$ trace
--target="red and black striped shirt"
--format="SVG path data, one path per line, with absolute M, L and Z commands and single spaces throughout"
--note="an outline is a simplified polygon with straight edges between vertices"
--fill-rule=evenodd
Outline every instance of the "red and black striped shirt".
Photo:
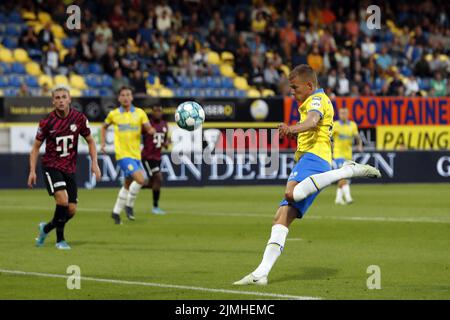
M 45 141 L 46 145 L 45 153 L 42 158 L 42 163 L 44 167 L 54 168 L 66 173 L 75 173 L 79 133 L 85 138 L 91 134 L 88 121 L 84 114 L 71 108 L 69 114 L 64 118 L 59 117 L 55 111 L 48 114 L 45 118 L 40 121 L 38 130 L 36 136 L 36 140 Z

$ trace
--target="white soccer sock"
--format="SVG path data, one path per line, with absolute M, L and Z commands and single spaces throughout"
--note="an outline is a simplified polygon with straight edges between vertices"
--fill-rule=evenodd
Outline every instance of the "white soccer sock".
M 120 214 L 124 207 L 126 203 L 128 194 L 129 193 L 127 189 L 124 188 L 126 187 L 122 187 L 119 192 L 118 195 L 113 211 L 114 214 L 120 215 Z
M 353 177 L 353 169 L 349 166 L 345 166 L 339 169 L 332 170 L 322 173 L 313 175 L 305 179 L 295 186 L 293 193 L 294 200 L 297 202 L 302 200 L 314 193 L 342 179 L 347 179 Z
M 134 204 L 137 196 L 139 192 L 142 187 L 142 185 L 137 183 L 138 182 L 133 181 L 130 186 L 129 188 L 129 192 L 127 197 L 126 204 L 127 207 L 134 207 Z
M 351 197 L 349 184 L 345 184 L 342 188 L 343 193 L 345 198 L 347 202 L 353 201 L 352 197 Z
M 336 191 L 336 197 L 335 202 L 341 202 L 343 199 L 343 191 L 341 187 L 338 187 Z
M 271 269 L 282 252 L 289 229 L 281 224 L 277 224 L 272 227 L 271 236 L 268 242 L 264 253 L 263 258 L 260 264 L 252 273 L 257 278 L 263 277 L 268 275 Z

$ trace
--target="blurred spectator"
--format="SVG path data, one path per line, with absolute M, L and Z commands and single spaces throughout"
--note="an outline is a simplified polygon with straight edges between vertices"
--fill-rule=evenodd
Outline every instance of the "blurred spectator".
M 111 76 L 113 76 L 115 72 L 116 69 L 120 67 L 119 61 L 118 57 L 116 53 L 116 49 L 112 45 L 108 45 L 106 53 L 103 57 L 101 61 L 102 66 L 104 71 Z
M 220 12 L 219 10 L 215 10 L 214 12 L 211 20 L 208 27 L 210 31 L 217 30 L 224 31 L 224 24 L 221 18 Z
M 323 60 L 322 55 L 320 55 L 319 49 L 317 45 L 315 45 L 312 50 L 312 51 L 307 57 L 307 62 L 311 67 L 312 69 L 318 73 L 321 73 L 323 69 Z
M 265 85 L 271 89 L 275 92 L 277 92 L 278 84 L 279 79 L 280 81 L 280 76 L 273 63 L 269 62 L 267 67 L 264 70 L 264 79 Z
M 152 27 L 151 22 L 148 18 L 144 23 L 144 26 L 139 29 L 136 38 L 136 44 L 141 46 L 144 42 L 149 44 L 149 46 L 152 42 L 152 37 L 154 30 Z
M 254 42 L 250 43 L 250 50 L 252 54 L 262 61 L 267 50 L 266 46 L 265 45 L 262 41 L 261 37 L 258 33 L 255 37 Z
M 19 46 L 25 49 L 39 49 L 40 47 L 39 40 L 37 36 L 34 32 L 34 28 L 32 26 L 28 26 L 22 33 L 20 37 L 18 42 Z
M 415 38 L 411 38 L 410 43 L 407 45 L 406 45 L 404 54 L 408 60 L 409 63 L 413 63 L 417 62 L 420 58 L 422 54 L 422 47 L 420 46 L 416 46 L 415 42 Z
M 209 43 L 212 50 L 217 52 L 221 52 L 225 51 L 227 42 L 227 39 L 221 28 L 217 25 L 216 25 L 212 31 L 211 29 L 211 31 L 208 38 Z
M 366 59 L 375 54 L 376 50 L 376 46 L 369 36 L 366 36 L 364 42 L 361 44 L 362 56 L 365 60 Z
M 239 38 L 238 48 L 235 55 L 235 72 L 241 76 L 247 74 L 247 76 L 250 72 L 251 64 L 250 54 L 250 50 L 242 34 Z
M 254 55 L 251 60 L 252 64 L 252 66 L 249 77 L 250 80 L 249 83 L 254 86 L 258 89 L 262 89 L 264 82 L 264 75 L 261 61 L 256 57 Z
M 46 74 L 52 76 L 57 74 L 61 71 L 59 68 L 59 55 L 57 50 L 54 44 L 50 43 L 47 50 L 44 55 L 43 68 Z
M 235 21 L 235 25 L 237 32 L 248 31 L 250 30 L 250 25 L 246 12 L 242 9 L 240 9 L 237 13 Z
M 328 88 L 329 87 L 334 91 L 337 86 L 337 83 L 338 79 L 337 74 L 335 69 L 331 69 L 328 75 L 326 84 L 327 84 Z
M 107 50 L 108 44 L 105 40 L 103 34 L 99 33 L 100 34 L 97 34 L 95 39 L 92 44 L 92 51 L 95 58 L 97 60 L 101 59 L 105 54 Z
M 359 89 L 357 85 L 356 84 L 352 84 L 354 85 L 351 85 L 349 96 L 352 97 L 359 97 L 360 95 Z
M 192 55 L 200 49 L 200 45 L 196 39 L 195 39 L 193 34 L 189 34 L 188 37 L 183 46 L 183 49 L 187 50 L 190 55 Z
M 417 96 L 420 90 L 419 87 L 419 85 L 415 76 L 413 75 L 411 75 L 407 80 L 405 86 L 405 92 L 406 96 Z
M 236 31 L 236 29 L 234 23 L 230 23 L 227 27 L 226 38 L 226 44 L 225 48 L 226 50 L 231 52 L 235 52 L 238 46 L 238 39 L 239 37 Z
M 434 93 L 433 95 L 437 97 L 446 96 L 447 94 L 447 81 L 449 80 L 442 78 L 442 74 L 439 72 L 438 71 L 435 75 L 434 79 L 431 80 L 431 87 L 434 91 Z
M 377 65 L 381 68 L 382 71 L 386 71 L 387 69 L 391 67 L 392 63 L 392 58 L 388 52 L 388 48 L 385 46 L 382 47 L 381 52 L 376 60 Z
M 255 18 L 252 19 L 251 28 L 253 32 L 258 33 L 262 33 L 264 32 L 266 28 L 267 22 L 262 11 L 258 11 L 255 17 Z
M 371 88 L 369 84 L 366 83 L 364 86 L 362 92 L 361 90 L 361 95 L 364 96 L 375 96 L 375 95 Z
M 140 96 L 145 95 L 147 91 L 146 86 L 146 81 L 142 74 L 143 73 L 139 70 L 135 70 L 132 74 L 130 78 L 130 84 L 133 89 L 133 91 L 137 96 L 142 95 Z
M 49 44 L 54 42 L 54 36 L 51 30 L 51 22 L 47 22 L 44 27 L 39 33 L 38 35 L 39 45 L 41 49 L 45 46 L 48 46 Z
M 117 94 L 121 87 L 130 85 L 129 79 L 125 76 L 124 77 L 120 68 L 117 68 L 114 72 L 114 77 L 112 81 L 112 85 L 113 91 Z
M 167 32 L 171 27 L 172 20 L 171 15 L 170 16 L 168 10 L 164 9 L 161 15 L 158 15 L 156 25 L 158 30 L 163 33 Z
M 99 35 L 97 34 L 102 34 L 105 41 L 109 43 L 112 40 L 113 36 L 111 28 L 110 28 L 108 23 L 106 20 L 102 20 L 95 30 L 95 36 Z
M 120 66 L 125 76 L 130 77 L 132 73 L 133 73 L 139 68 L 138 57 L 131 44 L 127 44 L 125 49 L 125 53 L 122 56 L 120 60 Z
M 300 43 L 293 55 L 292 58 L 292 67 L 294 67 L 301 64 L 306 64 L 307 62 L 306 45 L 303 41 L 302 43 Z
M 172 27 L 173 31 L 177 32 L 181 30 L 179 29 L 182 29 L 183 25 L 183 18 L 181 13 L 178 9 L 172 17 Z
M 66 67 L 68 73 L 73 72 L 75 68 L 75 66 L 78 60 L 76 48 L 75 47 L 71 47 L 69 50 L 69 51 L 65 56 L 63 62 L 64 67 Z
M 192 60 L 190 56 L 189 52 L 187 49 L 183 49 L 182 52 L 181 57 L 178 62 L 178 69 L 182 77 L 186 77 L 191 76 L 194 74 L 194 70 Z
M 398 73 L 397 71 L 394 75 L 393 79 L 390 84 L 389 87 L 389 95 L 394 96 L 401 96 L 400 92 L 404 92 L 404 87 L 403 83 L 400 78 Z
M 414 73 L 419 77 L 429 77 L 430 75 L 430 67 L 428 62 L 425 57 L 425 55 L 422 55 L 419 61 L 418 60 L 414 67 Z
M 116 4 L 113 8 L 113 12 L 110 17 L 109 20 L 110 25 L 113 30 L 116 31 L 123 27 L 127 24 L 127 20 L 124 15 L 123 10 L 120 4 Z
M 345 96 L 349 94 L 350 92 L 350 83 L 346 76 L 344 72 L 340 72 L 339 76 L 337 81 L 336 92 L 339 96 Z
M 345 28 L 349 35 L 352 36 L 358 36 L 359 30 L 359 25 L 357 21 L 356 20 L 356 15 L 354 11 L 351 11 L 348 17 L 348 19 L 346 23 L 345 24 Z
M 48 84 L 47 82 L 44 82 L 42 86 L 41 85 L 40 96 L 51 96 L 52 94 L 51 89 Z
M 76 47 L 77 51 L 77 55 L 80 60 L 84 62 L 89 62 L 94 58 L 93 54 L 91 50 L 91 47 L 89 43 L 89 34 L 87 33 L 82 33 L 80 37 L 80 39 Z
M 17 94 L 18 97 L 26 97 L 31 96 L 31 92 L 30 92 L 28 87 L 26 83 L 24 82 L 22 82 L 20 86 L 19 90 Z
M 193 57 L 193 63 L 195 67 L 195 71 L 198 77 L 199 76 L 203 76 L 210 75 L 211 73 L 211 69 L 208 63 L 207 52 L 207 47 L 205 46 L 200 49 L 200 51 L 196 52 Z

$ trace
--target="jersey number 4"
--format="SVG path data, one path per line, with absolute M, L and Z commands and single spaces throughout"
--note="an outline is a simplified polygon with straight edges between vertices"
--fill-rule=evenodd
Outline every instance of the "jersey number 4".
M 70 135 L 66 136 L 56 137 L 56 142 L 57 148 L 56 146 L 56 151 L 61 152 L 60 155 L 60 157 L 66 157 L 70 155 L 70 154 L 69 150 L 73 148 L 73 145 L 74 135 Z

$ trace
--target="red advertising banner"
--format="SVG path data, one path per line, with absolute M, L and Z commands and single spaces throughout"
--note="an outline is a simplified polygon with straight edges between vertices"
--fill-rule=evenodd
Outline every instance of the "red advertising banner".
M 337 97 L 333 102 L 335 113 L 335 119 L 337 116 L 337 111 L 343 107 L 349 108 L 350 118 L 355 121 L 360 128 L 367 128 L 374 127 L 378 125 L 450 125 L 450 97 L 432 98 L 422 98 L 416 97 L 412 98 L 400 97 Z M 286 97 L 284 101 L 284 121 L 287 123 L 293 123 L 299 120 L 298 105 L 294 98 L 290 97 Z

